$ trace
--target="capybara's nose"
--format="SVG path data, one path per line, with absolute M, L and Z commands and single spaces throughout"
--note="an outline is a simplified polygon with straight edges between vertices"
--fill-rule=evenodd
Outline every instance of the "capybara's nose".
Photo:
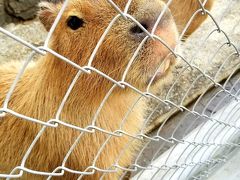
M 131 35 L 132 35 L 138 38 L 145 38 L 147 35 L 143 28 L 144 28 L 150 33 L 151 33 L 156 23 L 158 23 L 156 28 L 157 29 L 165 28 L 167 26 L 171 16 L 171 13 L 164 2 L 159 0 L 150 0 L 152 1 L 147 0 L 145 1 L 143 0 L 138 7 L 137 11 L 134 12 L 133 15 L 136 20 L 143 26 L 141 27 L 135 23 L 129 28 Z M 161 17 L 160 20 L 159 17 L 160 17 Z M 158 20 L 159 18 L 159 22 L 158 21 Z
M 137 25 L 132 26 L 130 30 L 130 33 L 135 36 L 139 38 L 139 37 L 144 38 L 146 36 L 146 32 L 138 25 L 136 24 Z M 140 22 L 143 27 L 148 31 L 150 31 L 150 27 L 151 25 L 147 22 Z

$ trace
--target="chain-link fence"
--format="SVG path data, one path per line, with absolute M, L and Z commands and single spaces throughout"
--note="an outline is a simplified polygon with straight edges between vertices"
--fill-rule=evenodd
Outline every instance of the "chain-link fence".
M 15 62 L 5 63 L 0 66 L 0 173 L 1 178 L 49 179 L 53 178 L 74 179 L 123 179 L 127 178 L 138 179 L 205 179 L 220 165 L 227 161 L 228 157 L 239 147 L 239 93 L 240 85 L 238 72 L 239 68 L 240 26 L 240 0 L 223 0 L 216 2 L 212 12 L 206 8 L 207 1 L 196 1 L 199 7 L 191 16 L 174 44 L 176 34 L 170 20 L 168 8 L 174 0 L 167 1 L 165 5 L 159 1 L 145 2 L 136 0 L 120 1 L 89 1 L 65 0 L 61 5 L 57 4 L 50 6 L 46 3 L 41 7 L 46 16 L 40 18 L 44 24 L 50 21 L 54 11 L 58 12 L 51 25 L 43 46 L 37 47 L 0 26 L 0 32 L 33 51 L 23 63 Z M 183 43 L 182 39 L 197 15 L 208 16 L 208 20 L 190 37 Z M 136 37 L 126 39 L 126 26 Z M 169 67 L 176 57 L 177 64 L 169 70 Z M 79 28 L 87 28 L 85 35 Z M 153 25 L 147 24 L 149 19 L 154 21 Z M 150 77 L 145 71 L 152 71 Z M 160 57 L 160 62 L 153 62 Z M 134 11 L 145 11 L 139 14 Z M 111 16 L 112 10 L 116 15 Z M 155 10 L 159 16 L 155 17 Z M 81 13 L 75 11 L 79 8 Z M 66 25 L 71 28 L 66 30 Z M 140 21 L 143 15 L 144 21 Z M 152 26 L 151 32 L 148 26 Z M 169 71 L 165 76 L 165 71 Z

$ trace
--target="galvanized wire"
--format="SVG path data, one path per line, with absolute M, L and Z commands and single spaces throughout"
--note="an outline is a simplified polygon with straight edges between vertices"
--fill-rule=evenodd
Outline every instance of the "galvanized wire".
M 113 173 L 121 169 L 124 173 L 131 172 L 136 174 L 135 179 L 143 179 L 144 172 L 153 170 L 152 177 L 146 177 L 149 179 L 206 179 L 214 169 L 215 165 L 225 162 L 227 158 L 227 154 L 239 147 L 239 135 L 240 127 L 238 114 L 240 110 L 239 105 L 240 78 L 232 82 L 234 75 L 239 69 L 239 45 L 231 38 L 240 24 L 233 25 L 232 31 L 228 34 L 222 26 L 223 14 L 219 17 L 214 17 L 211 12 L 204 8 L 207 1 L 203 2 L 199 0 L 200 9 L 195 12 L 180 35 L 178 43 L 181 44 L 181 40 L 196 15 L 200 13 L 207 15 L 214 25 L 214 28 L 209 29 L 209 33 L 204 37 L 199 38 L 198 46 L 192 50 L 194 55 L 190 58 L 185 56 L 173 49 L 157 35 L 154 34 L 157 26 L 167 9 L 165 7 L 159 16 L 152 32 L 148 32 L 134 17 L 127 13 L 132 1 L 128 1 L 123 12 L 112 0 L 108 0 L 109 3 L 118 13 L 111 21 L 99 40 L 88 61 L 87 66 L 82 67 L 48 47 L 49 42 L 59 21 L 68 3 L 66 0 L 55 21 L 46 39 L 43 47 L 36 47 L 19 37 L 0 27 L 0 32 L 27 47 L 33 50 L 20 70 L 7 95 L 4 102 L 3 107 L 0 107 L 0 118 L 10 114 L 22 120 L 29 121 L 42 125 L 41 129 L 27 150 L 19 166 L 15 167 L 10 174 L 4 174 L 0 172 L 0 178 L 4 178 L 9 179 L 22 177 L 25 172 L 44 176 L 49 179 L 53 177 L 63 176 L 65 172 L 69 172 L 79 175 L 79 180 L 86 176 L 90 176 L 96 172 L 103 172 L 102 179 L 109 173 Z M 49 53 L 77 69 L 78 71 L 71 83 L 58 109 L 54 118 L 50 119 L 46 122 L 41 119 L 36 119 L 32 117 L 28 117 L 12 110 L 9 105 L 12 95 L 19 81 L 35 54 L 46 55 L 44 54 Z M 182 64 L 182 67 L 165 96 L 161 97 L 151 92 L 150 88 L 156 75 L 152 79 L 146 89 L 143 91 L 126 82 L 126 77 L 135 59 L 146 42 L 150 38 L 156 40 L 170 50 L 170 56 L 177 57 Z M 94 68 L 92 64 L 100 47 L 113 26 L 121 16 L 127 21 L 132 21 L 142 29 L 147 35 L 140 43 L 129 62 L 120 81 L 113 78 L 98 69 Z M 85 127 L 79 127 L 73 124 L 67 123 L 61 120 L 61 114 L 66 103 L 76 83 L 83 74 L 91 74 L 95 73 L 113 83 L 112 87 L 105 96 L 98 108 L 90 124 Z M 44 172 L 26 168 L 26 162 L 36 144 L 47 129 L 52 128 L 57 128 L 60 126 L 74 129 L 80 132 L 63 160 L 61 165 L 52 172 Z M 117 87 L 130 89 L 140 95 L 136 102 L 131 106 L 123 119 L 120 128 L 113 132 L 97 126 L 97 120 L 100 113 L 106 102 L 113 92 Z M 118 162 L 124 154 L 124 149 L 111 167 L 104 169 L 97 167 L 96 162 L 105 147 L 114 136 L 120 138 L 127 135 L 132 140 L 125 146 L 126 150 L 134 141 L 142 140 L 146 143 L 136 155 L 135 159 L 129 167 L 122 167 Z M 82 141 L 83 134 L 101 132 L 107 135 L 106 141 L 102 145 L 94 159 L 92 165 L 83 170 L 74 170 L 66 167 L 66 162 L 76 147 Z M 124 131 L 124 126 L 129 115 L 142 99 L 147 99 L 155 102 L 156 104 L 146 116 L 143 126 L 137 135 Z M 223 37 L 218 44 L 218 46 L 211 47 L 214 52 L 203 60 L 211 66 L 215 65 L 215 60 L 224 48 L 230 51 L 218 69 L 214 74 L 210 74 L 207 70 L 195 63 L 195 58 L 203 53 L 197 49 L 206 45 L 213 34 L 217 34 Z M 174 128 L 166 133 L 164 132 L 168 123 L 171 119 L 171 114 L 166 117 L 153 135 L 146 134 L 146 130 L 157 112 L 162 106 L 168 111 L 180 111 L 183 115 L 175 124 Z M 192 71 L 193 80 L 176 101 L 171 96 L 184 77 Z M 207 82 L 206 86 L 191 107 L 187 106 L 185 102 L 192 92 L 196 87 L 201 79 Z M 219 83 L 218 78 L 226 67 L 230 64 L 232 59 L 238 59 L 238 63 L 231 67 L 232 70 L 227 79 L 224 83 Z M 216 116 L 216 112 L 227 104 L 226 102 L 234 101 L 235 103 L 231 111 L 225 112 L 224 110 Z M 148 162 L 143 163 L 141 160 L 147 150 L 154 143 L 155 148 L 151 154 L 148 154 Z M 240 2 L 236 0 L 230 0 L 228 6 L 224 9 L 224 13 L 228 14 L 235 4 Z M 212 87 L 216 90 L 211 96 L 207 98 L 203 108 L 199 109 L 204 98 Z M 160 158 L 165 153 L 164 160 L 157 165 L 154 160 Z M 180 136 L 179 131 L 181 126 L 188 126 L 185 131 Z M 185 137 L 197 127 L 194 135 L 190 139 Z M 166 7 L 171 6 L 172 0 L 168 0 Z M 187 120 L 191 116 L 191 121 Z M 236 17 L 240 21 L 240 17 Z M 182 144 L 183 148 L 179 148 Z M 120 178 L 124 178 L 123 174 Z M 177 157 L 175 160 L 171 159 Z

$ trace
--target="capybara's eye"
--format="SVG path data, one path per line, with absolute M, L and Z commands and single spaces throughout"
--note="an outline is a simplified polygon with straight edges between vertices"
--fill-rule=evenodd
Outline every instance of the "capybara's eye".
M 82 28 L 84 24 L 84 20 L 76 16 L 70 16 L 67 21 L 67 25 L 73 30 L 76 30 L 80 28 L 81 26 Z

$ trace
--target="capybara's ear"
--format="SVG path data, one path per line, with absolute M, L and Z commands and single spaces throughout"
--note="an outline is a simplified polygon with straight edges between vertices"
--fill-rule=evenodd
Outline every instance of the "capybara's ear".
M 49 31 L 54 22 L 55 18 L 56 18 L 59 11 L 59 4 L 56 4 L 48 2 L 42 2 L 40 3 L 39 4 L 40 10 L 38 14 L 40 20 L 46 29 L 48 31 Z

